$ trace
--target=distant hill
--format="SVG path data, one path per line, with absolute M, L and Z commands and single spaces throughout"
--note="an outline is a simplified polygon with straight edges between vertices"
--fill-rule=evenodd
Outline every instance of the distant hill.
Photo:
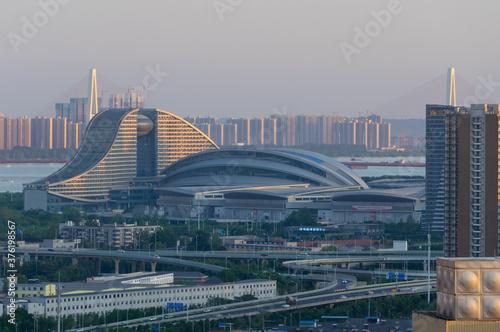
M 425 119 L 382 119 L 386 122 L 391 124 L 391 136 L 406 136 L 410 137 L 423 136 L 425 135 Z

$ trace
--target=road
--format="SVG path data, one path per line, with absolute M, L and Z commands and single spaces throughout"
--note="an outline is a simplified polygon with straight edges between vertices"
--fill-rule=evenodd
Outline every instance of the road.
M 122 325 L 135 326 L 146 323 L 154 323 L 186 321 L 194 321 L 206 319 L 219 319 L 256 315 L 264 311 L 271 312 L 297 310 L 298 309 L 326 305 L 343 303 L 356 300 L 365 300 L 371 298 L 427 293 L 427 281 L 412 281 L 408 282 L 398 282 L 397 286 L 401 291 L 395 292 L 391 291 L 396 288 L 396 283 L 389 283 L 377 285 L 372 285 L 356 287 L 352 289 L 338 292 L 334 290 L 339 286 L 333 286 L 318 290 L 286 295 L 297 297 L 297 304 L 288 307 L 284 307 L 286 296 L 279 296 L 275 298 L 266 300 L 256 300 L 229 304 L 222 306 L 168 313 L 168 317 L 164 320 L 162 315 L 156 315 L 154 322 L 148 317 L 130 320 L 125 322 L 114 323 L 106 325 L 109 328 L 118 325 Z M 99 331 L 99 327 L 95 326 L 89 326 L 78 331 Z M 435 286 L 435 280 L 432 280 L 431 286 Z M 344 283 L 340 281 L 340 286 Z M 368 294 L 368 292 L 373 292 L 373 294 Z

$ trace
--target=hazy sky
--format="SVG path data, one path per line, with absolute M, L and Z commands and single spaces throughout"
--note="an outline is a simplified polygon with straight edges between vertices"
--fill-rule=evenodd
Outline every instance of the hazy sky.
M 291 0 L 49 0 L 32 1 L 2 0 L 0 14 L 1 83 L 2 113 L 12 116 L 55 115 L 54 102 L 67 102 L 70 95 L 75 97 L 86 96 L 83 79 L 94 66 L 103 80 L 98 81 L 98 89 L 107 86 L 106 78 L 120 88 L 148 85 L 147 106 L 166 110 L 181 116 L 247 117 L 268 116 L 273 113 L 358 115 L 360 111 L 377 111 L 387 118 L 424 117 L 425 102 L 412 109 L 407 108 L 380 110 L 381 106 L 446 72 L 447 67 L 453 65 L 459 75 L 478 88 L 477 101 L 500 102 L 500 69 L 498 65 L 500 50 L 498 20 L 500 1 L 421 0 L 417 1 Z M 439 83 L 427 103 L 444 103 L 445 85 Z M 457 89 L 457 103 L 471 95 Z M 150 72 L 158 71 L 155 78 Z

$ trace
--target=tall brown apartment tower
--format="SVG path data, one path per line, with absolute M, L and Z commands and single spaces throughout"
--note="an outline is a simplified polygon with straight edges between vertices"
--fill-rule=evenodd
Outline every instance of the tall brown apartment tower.
M 499 128 L 500 122 L 499 105 L 485 104 L 473 104 L 470 109 L 460 109 L 456 114 L 447 114 L 445 119 L 444 194 L 444 248 L 446 257 L 493 257 L 498 255 L 499 241 L 499 217 L 500 189 Z

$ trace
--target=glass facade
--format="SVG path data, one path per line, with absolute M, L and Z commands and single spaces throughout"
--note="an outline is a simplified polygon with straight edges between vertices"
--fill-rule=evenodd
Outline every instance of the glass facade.
M 206 150 L 218 148 L 207 136 L 184 120 L 170 113 L 156 109 L 108 109 L 97 114 L 88 125 L 81 147 L 75 156 L 62 169 L 47 177 L 25 185 L 25 208 L 46 208 L 42 203 L 30 203 L 29 196 L 31 192 L 35 198 L 33 191 L 47 191 L 47 210 L 60 210 L 64 204 L 70 203 L 75 206 L 94 204 L 93 208 L 104 207 L 109 200 L 109 192 L 111 188 L 127 186 L 134 177 L 157 177 L 166 166 L 188 155 Z
M 102 160 L 88 171 L 62 182 L 54 184 L 50 186 L 50 193 L 95 200 L 102 200 L 106 199 L 110 188 L 117 186 L 127 185 L 129 179 L 136 176 L 137 170 L 136 156 L 137 150 L 137 110 L 128 114 L 121 122 L 113 144 Z M 92 135 L 92 128 L 90 128 L 82 145 L 91 144 Z
M 446 114 L 457 113 L 458 108 L 453 106 L 441 105 L 426 105 L 426 183 L 425 185 L 426 205 L 423 216 L 422 229 L 427 232 L 435 232 L 444 233 L 444 183 L 445 149 L 445 122 Z

